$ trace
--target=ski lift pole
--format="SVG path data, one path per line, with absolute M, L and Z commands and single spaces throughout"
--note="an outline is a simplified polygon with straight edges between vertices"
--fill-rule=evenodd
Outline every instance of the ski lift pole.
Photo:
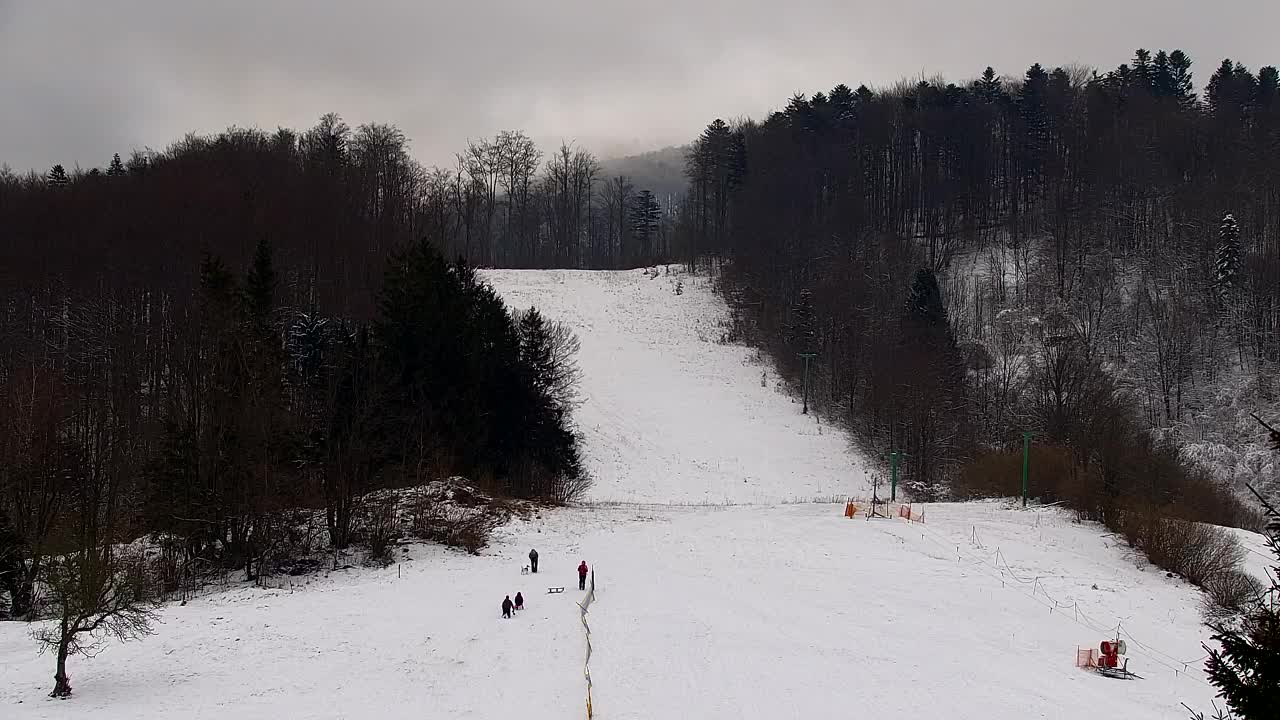
M 803 352 L 797 354 L 804 359 L 803 401 L 802 414 L 807 414 L 808 407 L 807 405 L 809 381 L 808 382 L 810 360 L 816 356 L 816 353 L 810 352 Z
M 1027 506 L 1029 467 L 1029 449 L 1032 432 L 1028 431 L 1024 431 L 1023 436 L 1023 455 L 1022 478 L 1022 505 L 1025 510 Z
M 896 502 L 896 488 L 898 476 L 899 451 L 893 449 L 890 453 L 891 477 L 891 502 Z

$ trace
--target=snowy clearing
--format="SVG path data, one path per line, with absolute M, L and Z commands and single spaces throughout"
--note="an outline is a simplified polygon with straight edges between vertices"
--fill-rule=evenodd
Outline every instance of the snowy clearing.
M 385 569 L 353 569 L 310 578 L 293 592 L 244 587 L 165 608 L 155 636 L 139 643 L 113 644 L 95 660 L 73 659 L 69 667 L 75 698 L 50 701 L 53 659 L 38 655 L 24 625 L 0 622 L 0 718 L 321 718 L 370 720 L 516 717 L 525 720 L 585 718 L 584 640 L 574 568 L 583 559 L 594 569 L 598 596 L 590 611 L 595 717 L 605 720 L 688 718 L 1078 718 L 1102 713 L 1131 720 L 1185 718 L 1180 702 L 1207 710 L 1213 690 L 1203 681 L 1199 592 L 1140 561 L 1096 526 L 1073 523 L 1069 514 L 1050 508 L 1025 510 L 1000 502 L 914 506 L 925 522 L 842 517 L 843 504 L 784 504 L 821 495 L 867 495 L 864 471 L 841 436 L 800 415 L 798 403 L 759 382 L 760 367 L 747 349 L 714 343 L 724 311 L 702 278 L 682 277 L 684 293 L 673 294 L 677 276 L 650 278 L 641 273 L 513 272 L 487 273 L 518 308 L 535 303 L 551 317 L 571 323 L 581 334 L 585 401 L 579 411 L 589 465 L 599 480 L 588 505 L 514 518 L 479 557 L 426 544 L 399 547 L 400 563 Z M 1076 646 L 1092 647 L 1118 632 L 1127 642 L 1137 682 L 1102 678 L 1075 667 Z M 499 618 L 502 597 L 524 591 L 527 609 L 510 621 Z M 521 575 L 529 548 L 538 548 L 542 573 Z M 1266 552 L 1256 536 L 1244 536 L 1255 562 Z

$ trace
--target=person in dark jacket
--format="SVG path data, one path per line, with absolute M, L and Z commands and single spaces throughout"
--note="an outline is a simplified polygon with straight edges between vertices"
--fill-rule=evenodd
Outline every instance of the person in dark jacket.
M 514 609 L 518 611 L 524 611 L 524 601 L 521 593 L 518 591 L 514 601 Z
M 531 549 L 529 555 L 531 572 L 535 574 L 537 573 L 538 565 L 538 554 L 536 549 Z
M 511 617 L 513 606 L 510 596 L 506 596 L 502 604 L 503 618 L 511 619 Z
M 579 581 L 579 590 L 585 590 L 586 578 L 589 571 L 584 559 L 578 567 Z

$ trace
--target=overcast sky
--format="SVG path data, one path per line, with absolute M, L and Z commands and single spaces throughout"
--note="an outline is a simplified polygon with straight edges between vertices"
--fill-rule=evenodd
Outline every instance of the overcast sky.
M 352 125 L 370 121 L 395 123 L 407 133 L 416 157 L 427 164 L 448 163 L 466 140 L 520 128 L 545 145 L 569 138 L 605 157 L 686 142 L 714 117 L 761 116 L 794 93 L 829 89 L 835 83 L 885 85 L 906 76 L 942 73 L 955 80 L 975 77 L 988 63 L 1004 74 L 1019 75 L 1033 62 L 1111 67 L 1130 58 L 1135 47 L 1183 49 L 1192 56 L 1198 90 L 1224 56 L 1256 67 L 1280 62 L 1275 40 L 1280 4 L 1256 0 L 1210 3 L 1193 0 L 991 0 L 979 4 L 944 0 L 651 0 L 472 0 L 468 2 L 365 0 L 0 0 L 0 161 L 17 169 L 104 165 L 112 152 L 163 147 L 189 131 L 214 132 L 231 125 L 306 128 L 325 112 L 338 112 Z

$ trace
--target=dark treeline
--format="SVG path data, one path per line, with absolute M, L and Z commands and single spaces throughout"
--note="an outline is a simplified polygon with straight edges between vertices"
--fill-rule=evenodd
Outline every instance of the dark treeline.
M 532 309 L 512 313 L 464 260 L 447 261 L 402 136 L 393 128 L 374 124 L 351 131 L 331 115 L 307 133 L 230 131 L 214 138 L 188 138 L 167 151 L 112 160 L 106 170 L 68 174 L 58 166 L 43 177 L 0 176 L 0 596 L 11 615 L 61 614 L 63 630 L 48 637 L 62 664 L 86 627 L 115 628 L 126 637 L 146 630 L 146 594 L 156 590 L 141 575 L 170 572 L 158 585 L 169 590 L 195 568 L 242 569 L 249 579 L 271 574 L 315 546 L 299 537 L 298 513 L 323 513 L 326 545 L 337 550 L 359 541 L 369 493 L 457 475 L 509 497 L 565 501 L 587 485 L 568 414 L 576 379 L 573 334 Z M 167 565 L 143 567 L 117 543 L 148 533 L 163 547 Z
M 1227 524 L 1249 520 L 1232 497 L 1162 440 L 1177 438 L 1227 376 L 1266 380 L 1280 354 L 1280 75 L 1270 66 L 1255 74 L 1227 60 L 1212 74 L 1202 99 L 1192 88 L 1191 60 L 1181 52 L 1138 53 L 1134 61 L 1103 74 L 1034 65 L 1019 79 L 1001 79 L 990 68 L 972 83 L 923 81 L 880 91 L 843 86 L 810 97 L 798 96 L 763 121 L 710 124 L 689 154 L 689 197 L 678 225 L 694 258 L 724 259 L 723 286 L 741 321 L 738 333 L 768 349 L 798 386 L 803 381 L 801 353 L 814 352 L 809 394 L 822 413 L 841 420 L 872 452 L 903 451 L 905 478 L 918 497 L 1019 493 L 1023 432 L 1033 432 L 1033 495 L 1069 500 L 1092 517 L 1136 523 L 1135 507 Z

